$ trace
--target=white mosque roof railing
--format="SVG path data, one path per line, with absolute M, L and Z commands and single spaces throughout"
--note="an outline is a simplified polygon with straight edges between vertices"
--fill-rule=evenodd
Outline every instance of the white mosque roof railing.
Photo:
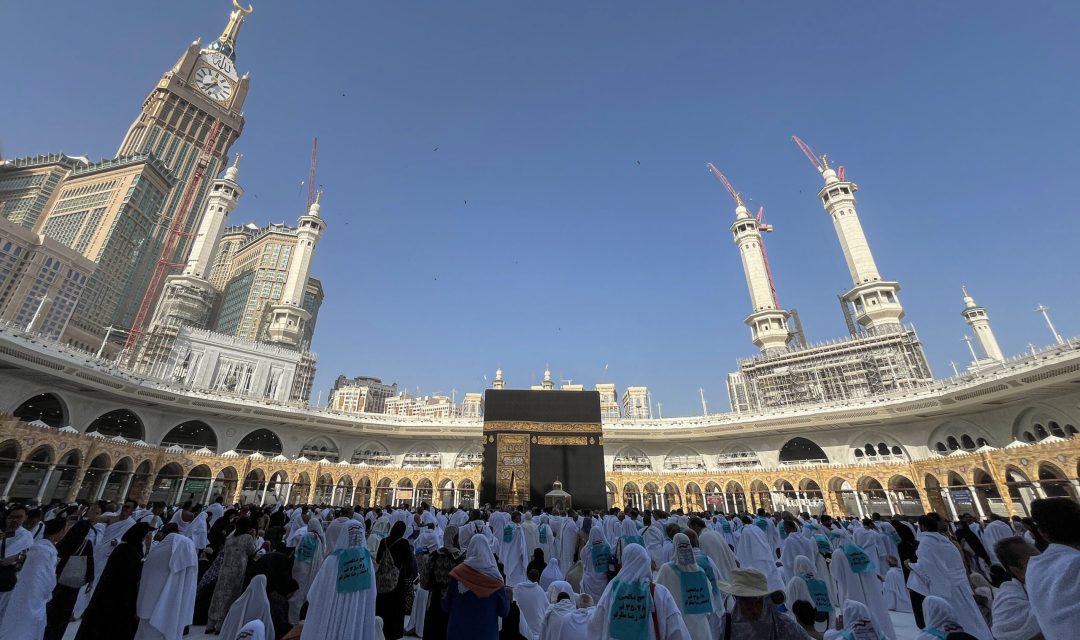
M 998 390 L 975 391 L 976 388 L 1067 360 L 1080 358 L 1080 348 L 1075 338 L 1063 344 L 1009 359 L 992 370 L 975 371 L 940 380 L 926 386 L 846 401 L 817 404 L 802 404 L 759 411 L 643 420 L 608 419 L 603 422 L 605 430 L 649 437 L 661 437 L 657 431 L 685 430 L 692 432 L 704 428 L 710 433 L 773 426 L 766 423 L 780 420 L 787 426 L 796 427 L 804 423 L 839 422 L 867 417 L 882 410 L 898 413 L 905 411 L 905 403 L 923 404 L 912 409 L 930 409 L 941 406 L 937 398 L 971 389 L 980 395 Z M 262 408 L 284 414 L 304 423 L 339 428 L 360 428 L 374 435 L 384 428 L 386 435 L 395 435 L 395 427 L 431 427 L 451 437 L 479 431 L 483 419 L 478 417 L 451 417 L 441 418 L 365 413 L 344 413 L 299 402 L 276 402 L 186 386 L 140 375 L 101 359 L 92 354 L 22 330 L 6 322 L 0 322 L 0 341 L 9 341 L 43 356 L 65 362 L 70 366 L 92 370 L 113 378 L 116 384 L 127 383 L 138 391 L 153 390 L 186 398 L 213 400 L 238 406 L 236 410 Z M 61 373 L 66 367 L 42 360 L 21 358 Z M 124 390 L 109 384 L 119 392 Z M 865 415 L 851 415 L 861 411 Z

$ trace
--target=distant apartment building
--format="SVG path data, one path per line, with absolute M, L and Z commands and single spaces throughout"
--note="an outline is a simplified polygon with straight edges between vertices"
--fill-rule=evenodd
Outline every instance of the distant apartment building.
M 435 418 L 448 418 L 456 415 L 454 404 L 449 396 L 441 395 L 424 396 L 418 397 L 401 392 L 396 396 L 386 399 L 384 413 L 391 415 L 430 417 Z
M 330 409 L 347 413 L 385 413 L 387 399 L 397 396 L 398 392 L 396 383 L 388 385 L 384 383 L 378 378 L 363 376 L 358 376 L 351 379 L 339 374 L 331 391 L 328 404 Z
M 611 383 L 601 383 L 594 386 L 595 390 L 599 393 L 600 401 L 601 417 L 609 419 L 618 419 L 620 416 L 620 407 L 615 384 Z
M 643 386 L 633 386 L 627 388 L 624 392 L 622 399 L 622 403 L 623 417 L 630 420 L 639 419 L 647 419 L 651 418 L 651 406 L 647 387 Z
M 161 208 L 175 181 L 166 167 L 151 155 L 143 154 L 76 166 L 58 188 L 47 211 L 40 216 L 34 228 L 40 233 L 72 248 L 98 265 L 87 284 L 63 337 L 68 342 L 89 345 L 99 344 L 109 325 L 125 329 L 131 326 L 161 251 L 161 243 L 154 231 L 160 223 Z
M 55 153 L 0 161 L 0 216 L 24 228 L 34 229 L 42 215 L 49 210 L 57 193 L 57 187 L 76 169 L 90 164 L 86 158 L 78 157 L 70 157 L 62 153 Z
M 68 323 L 85 288 L 96 267 L 93 262 L 69 247 L 4 218 L 0 218 L 0 320 L 22 329 L 39 333 L 51 339 L 59 339 Z M 94 345 L 80 344 L 81 348 L 90 349 Z

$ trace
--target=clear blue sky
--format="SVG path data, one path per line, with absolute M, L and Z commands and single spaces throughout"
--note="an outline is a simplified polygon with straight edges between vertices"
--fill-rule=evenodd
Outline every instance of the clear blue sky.
M 1080 230 L 1075 184 L 1080 163 L 1077 3 L 587 2 L 255 2 L 256 9 L 239 36 L 238 69 L 252 73 L 246 128 L 235 149 L 245 154 L 240 178 L 247 191 L 231 222 L 293 222 L 302 209 L 311 135 L 318 135 L 327 230 L 313 265 L 327 292 L 315 339 L 322 395 L 338 373 L 374 375 L 424 393 L 481 390 L 500 364 L 511 387 L 538 381 L 546 362 L 557 376 L 592 385 L 609 364 L 608 382 L 649 385 L 665 416 L 700 413 L 699 386 L 714 409 L 727 409 L 724 379 L 738 357 L 755 353 L 742 320 L 750 308 L 744 278 L 728 232 L 734 205 L 703 165 L 716 162 L 777 228 L 767 240 L 781 304 L 799 309 L 810 340 L 825 340 L 845 332 L 835 296 L 851 285 L 832 225 L 814 196 L 821 180 L 788 138 L 795 132 L 843 165 L 860 187 L 859 212 L 883 276 L 902 282 L 901 299 L 925 344 L 936 375 L 950 374 L 949 361 L 967 362 L 959 287 L 965 282 L 989 314 L 1008 355 L 1051 340 L 1034 307 L 1046 303 L 1062 334 L 1080 333 L 1076 248 Z M 193 38 L 214 39 L 227 21 L 228 2 L 0 2 L 0 29 L 5 55 L 0 132 L 5 157 L 55 150 L 101 157 L 113 154 L 147 92 Z

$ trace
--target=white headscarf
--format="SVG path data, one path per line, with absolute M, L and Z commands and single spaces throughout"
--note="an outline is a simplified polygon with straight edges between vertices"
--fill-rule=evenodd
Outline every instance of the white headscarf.
M 812 604 L 816 604 L 809 591 L 809 588 L 804 578 L 814 579 L 815 577 L 813 566 L 807 557 L 801 555 L 796 557 L 793 569 L 793 576 L 788 582 L 785 590 L 787 602 L 792 603 L 798 600 L 804 600 Z
M 626 546 L 623 551 L 622 566 L 614 581 L 625 582 L 648 582 L 652 580 L 651 558 L 645 548 L 635 543 Z
M 548 562 L 540 577 L 540 584 L 542 588 L 547 589 L 554 582 L 563 580 L 565 577 L 559 565 L 558 559 L 553 556 Z
M 305 533 L 297 545 L 299 552 L 299 545 L 309 536 L 315 540 L 315 546 L 311 558 L 303 561 L 294 555 L 291 575 L 300 587 L 289 597 L 289 622 L 296 625 L 300 620 L 300 613 L 307 596 L 309 590 L 317 575 L 325 558 L 330 552 L 323 533 L 321 522 L 318 518 L 312 518 L 305 529 Z
M 421 530 L 416 542 L 416 548 L 418 552 L 422 547 L 429 553 L 436 551 L 440 546 L 439 536 L 436 529 L 424 526 Z
M 307 530 L 307 526 L 303 519 L 303 508 L 298 507 L 290 513 L 289 532 L 286 541 L 286 547 L 295 547 L 297 543 Z
M 375 640 L 377 632 L 375 606 L 377 592 L 373 554 L 368 554 L 366 566 L 370 579 L 367 588 L 358 591 L 337 592 L 339 555 L 331 553 L 323 563 L 308 593 L 309 608 L 300 640 Z M 363 526 L 353 520 L 339 535 L 334 549 L 364 548 Z
M 572 586 L 568 582 L 561 580 L 556 580 L 550 584 L 546 591 L 548 595 L 549 602 L 553 604 L 555 603 L 560 593 L 564 593 L 568 595 L 572 602 L 576 602 L 577 596 L 573 590 Z
M 693 548 L 688 536 L 683 533 L 677 533 L 673 538 L 672 557 L 672 561 L 684 572 L 698 571 L 702 570 L 697 563 L 694 553 Z
M 844 627 L 842 632 L 830 632 L 825 636 L 830 640 L 879 640 L 883 637 L 874 626 L 869 610 L 863 603 L 849 599 L 844 602 L 842 612 Z
M 194 516 L 193 520 L 188 527 L 185 535 L 191 539 L 195 545 L 196 550 L 200 551 L 208 545 L 208 519 L 208 515 L 206 511 L 202 511 Z
M 608 544 L 604 528 L 599 522 L 594 520 L 589 533 L 588 545 L 604 544 Z
M 719 573 L 718 580 L 729 581 L 733 570 L 739 566 L 734 553 L 728 545 L 722 534 L 707 529 L 701 531 L 699 535 L 699 546 L 716 566 Z
M 339 532 L 333 550 L 343 549 L 356 547 L 367 548 L 363 525 L 355 521 L 351 521 Z
M 266 631 L 267 628 L 261 620 L 253 620 L 244 625 L 235 637 L 235 640 L 264 640 L 267 638 Z M 268 627 L 272 630 L 274 628 Z
M 498 569 L 493 552 L 485 536 L 473 537 L 470 541 L 464 563 L 474 570 L 486 576 L 500 580 L 504 579 Z
M 269 601 L 267 595 L 267 580 L 265 575 L 255 575 L 248 587 L 231 606 L 221 627 L 220 634 L 223 638 L 235 638 L 250 621 L 260 621 L 264 627 L 263 633 L 268 640 L 274 640 L 275 636 Z
M 946 634 L 964 630 L 956 620 L 952 607 L 945 599 L 935 596 L 927 596 L 923 602 L 924 621 L 927 627 L 917 636 L 917 640 L 934 640 L 939 637 L 927 630 L 931 628 Z M 845 604 L 845 616 L 846 614 L 846 602 Z

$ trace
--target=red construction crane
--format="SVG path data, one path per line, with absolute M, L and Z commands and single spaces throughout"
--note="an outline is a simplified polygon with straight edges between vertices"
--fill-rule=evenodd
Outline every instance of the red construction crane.
M 723 185 L 737 205 L 741 206 L 743 204 L 740 196 L 725 175 L 721 172 L 711 163 L 707 163 L 707 167 L 718 179 Z
M 311 156 L 310 161 L 308 186 L 309 188 L 305 211 L 310 208 L 315 199 L 315 185 L 317 162 L 317 148 L 318 146 L 317 137 L 313 137 Z
M 174 263 L 170 260 L 181 239 L 190 234 L 185 231 L 196 195 L 202 184 L 205 171 L 210 161 L 222 127 L 222 122 L 218 119 L 213 125 L 202 148 L 192 175 L 188 183 L 172 224 L 166 234 L 161 253 L 150 281 L 139 306 L 133 323 L 124 346 L 129 358 L 134 358 L 134 348 L 142 332 L 155 301 L 159 288 L 170 269 L 182 266 L 183 263 Z
M 815 152 L 803 141 L 797 136 L 797 135 L 793 135 L 792 139 L 798 146 L 810 162 L 818 171 L 820 173 L 824 171 L 824 167 Z
M 819 173 L 823 173 L 827 166 L 824 155 L 819 159 L 813 150 L 802 140 L 797 136 L 793 134 L 792 139 L 798 146 L 813 166 L 817 169 Z M 838 166 L 836 173 L 839 180 L 844 182 L 846 175 L 846 171 L 844 166 Z
M 707 163 L 707 167 L 718 179 L 724 186 L 732 198 L 738 206 L 744 206 L 740 194 L 735 190 L 733 186 L 724 174 L 717 169 L 712 163 Z M 760 244 L 762 255 L 766 270 L 771 293 L 776 309 L 780 308 L 766 251 L 763 239 Z M 756 218 L 759 230 L 770 234 L 774 229 L 772 225 L 763 222 L 764 207 L 760 207 Z

